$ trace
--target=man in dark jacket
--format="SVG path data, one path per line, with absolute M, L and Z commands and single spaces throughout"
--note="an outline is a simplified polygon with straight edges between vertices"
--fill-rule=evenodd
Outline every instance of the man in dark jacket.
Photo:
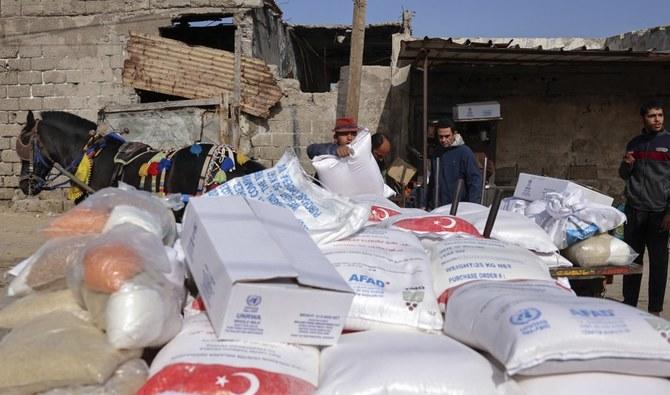
M 642 264 L 645 246 L 649 254 L 649 297 L 648 312 L 658 315 L 662 311 L 667 279 L 668 257 L 668 231 L 670 227 L 670 134 L 664 128 L 664 116 L 661 101 L 653 100 L 641 106 L 640 114 L 642 118 L 643 128 L 641 134 L 631 140 L 626 147 L 626 152 L 618 172 L 626 182 L 626 204 L 625 213 L 628 219 L 624 229 L 624 239 L 639 255 L 635 262 Z M 624 275 L 623 282 L 624 303 L 637 307 L 642 274 Z
M 431 171 L 430 182 L 428 186 L 428 197 L 429 207 L 434 208 L 451 203 L 457 186 L 458 180 L 463 178 L 464 186 L 460 197 L 460 201 L 479 203 L 481 198 L 481 174 L 474 155 L 471 149 L 465 145 L 461 137 L 456 131 L 453 121 L 449 119 L 439 120 L 436 129 L 436 135 L 439 145 L 431 161 Z

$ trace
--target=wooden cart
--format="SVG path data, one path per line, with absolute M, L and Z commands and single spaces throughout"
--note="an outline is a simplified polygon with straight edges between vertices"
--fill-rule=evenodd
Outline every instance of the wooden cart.
M 617 275 L 638 274 L 642 274 L 642 265 L 633 263 L 625 266 L 607 265 L 589 268 L 577 267 L 563 267 L 549 269 L 553 278 L 564 277 L 568 278 L 574 291 L 580 296 L 603 297 L 605 293 L 605 285 L 612 283 L 613 276 Z

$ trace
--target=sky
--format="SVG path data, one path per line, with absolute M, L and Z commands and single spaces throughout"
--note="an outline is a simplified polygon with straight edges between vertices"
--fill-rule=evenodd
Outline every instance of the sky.
M 660 26 L 670 25 L 670 0 L 480 0 L 367 0 L 366 23 L 377 23 L 401 20 L 402 10 L 406 8 L 415 12 L 412 22 L 413 37 L 570 37 L 603 38 L 631 31 Z M 352 24 L 353 0 L 274 0 L 284 12 L 283 20 L 293 24 Z

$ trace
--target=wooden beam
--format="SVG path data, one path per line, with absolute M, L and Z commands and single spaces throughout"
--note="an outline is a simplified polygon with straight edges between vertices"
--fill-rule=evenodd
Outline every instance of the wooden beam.
M 346 110 L 346 115 L 357 120 L 358 118 L 360 95 L 360 85 L 362 69 L 363 54 L 365 34 L 366 0 L 354 0 L 353 19 L 351 41 L 349 69 L 349 75 L 347 87 Z

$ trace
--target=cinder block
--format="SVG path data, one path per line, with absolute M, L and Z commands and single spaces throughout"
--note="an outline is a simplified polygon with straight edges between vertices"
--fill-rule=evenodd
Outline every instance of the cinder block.
M 4 186 L 10 188 L 18 188 L 19 186 L 20 177 L 18 176 L 4 176 L 6 177 L 2 177 Z
M 11 163 L 0 163 L 0 175 L 5 176 L 14 175 L 13 168 Z
M 23 110 L 42 110 L 43 108 L 43 99 L 41 98 L 19 98 L 19 105 L 18 109 Z
M 58 84 L 54 85 L 54 91 L 53 95 L 56 96 L 73 96 L 77 94 L 77 91 L 78 85 L 67 83 L 65 84 Z
M 18 84 L 18 71 L 4 71 L 0 72 L 0 85 L 11 85 Z
M 74 98 L 58 97 L 44 97 L 43 108 L 51 110 L 62 110 L 67 108 L 71 108 L 70 105 L 70 101 Z
M 291 133 L 272 133 L 272 146 L 282 148 L 291 147 L 295 145 L 297 138 Z
M 29 97 L 31 96 L 31 92 L 30 85 L 16 85 L 12 86 L 8 86 L 7 89 L 6 96 L 10 98 L 14 98 Z
M 58 64 L 59 59 L 53 58 L 47 58 L 41 57 L 43 58 L 35 58 L 31 59 L 31 66 L 33 70 L 38 71 L 54 70 L 56 67 L 57 62 Z
M 35 2 L 30 0 L 23 0 L 21 6 L 21 16 L 40 16 L 43 14 L 44 10 L 42 5 L 39 1 Z
M 33 71 L 20 71 L 18 74 L 18 82 L 21 84 L 37 84 L 42 83 L 42 74 L 41 72 Z
M 11 200 L 14 196 L 14 189 L 5 187 L 1 187 L 3 188 L 0 188 L 0 200 Z M 4 181 L 3 184 L 4 186 Z
M 8 17 L 21 16 L 21 0 L 5 0 L 0 3 L 0 17 L 4 18 Z M 0 51 L 1 53 L 1 48 Z
M 17 58 L 15 59 L 8 59 L 7 61 L 7 65 L 9 69 L 9 70 L 24 71 L 31 71 L 31 60 L 29 59 L 23 59 Z
M 37 97 L 42 97 L 53 96 L 54 94 L 54 85 L 49 84 L 47 85 L 32 85 L 31 88 L 32 96 Z
M 9 123 L 9 112 L 7 111 L 0 111 L 0 124 L 5 124 Z
M 14 98 L 4 98 L 0 99 L 0 111 L 7 111 L 18 110 L 19 106 L 18 99 Z
M 22 45 L 19 49 L 19 56 L 22 58 L 37 58 L 41 57 L 42 53 L 42 48 L 40 45 L 36 45 L 28 43 L 26 45 Z
M 596 180 L 598 177 L 597 165 L 581 165 L 583 166 L 575 165 L 571 165 L 568 170 L 569 179 L 578 180 Z
M 20 162 L 20 158 L 19 157 L 15 151 L 10 149 L 4 149 L 0 154 L 0 159 L 2 162 L 9 163 L 16 163 Z
M 23 123 L 26 121 L 27 117 L 27 111 L 12 111 L 8 112 L 8 122 L 6 122 L 12 124 L 15 123 Z
M 65 83 L 66 81 L 66 75 L 64 71 L 56 70 L 52 71 L 46 71 L 42 73 L 43 75 L 43 79 L 45 83 Z
M 0 150 L 9 149 L 11 149 L 12 145 L 11 146 L 12 139 L 8 137 L 3 137 L 1 138 L 0 139 Z

